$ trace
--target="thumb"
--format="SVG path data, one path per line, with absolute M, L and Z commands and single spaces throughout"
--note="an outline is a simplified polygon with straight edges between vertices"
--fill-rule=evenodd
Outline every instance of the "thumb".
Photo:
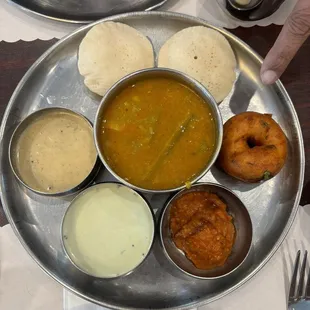
M 281 32 L 274 45 L 267 55 L 263 63 L 261 70 L 261 79 L 264 84 L 272 84 L 280 77 L 287 67 L 290 62 L 297 52 L 298 50 L 310 34 L 310 0 L 298 0 L 298 1 L 291 14 L 288 18 L 283 27 Z

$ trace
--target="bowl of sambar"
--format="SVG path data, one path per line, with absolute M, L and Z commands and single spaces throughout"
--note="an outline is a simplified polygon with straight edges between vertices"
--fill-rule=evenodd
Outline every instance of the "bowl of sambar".
M 206 174 L 217 158 L 222 143 L 223 129 L 222 119 L 216 102 L 207 89 L 194 79 L 178 71 L 162 68 L 153 68 L 138 71 L 125 77 L 118 82 L 106 93 L 101 102 L 95 119 L 94 132 L 95 143 L 100 159 L 111 174 L 124 184 L 142 192 L 159 193 L 177 191 L 197 181 Z

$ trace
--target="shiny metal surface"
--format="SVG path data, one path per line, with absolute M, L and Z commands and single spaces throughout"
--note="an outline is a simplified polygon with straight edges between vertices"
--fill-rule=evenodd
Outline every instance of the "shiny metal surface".
M 306 267 L 308 264 L 308 250 L 304 251 L 304 253 L 301 264 L 300 266 L 300 260 L 301 252 L 302 251 L 298 250 L 295 261 L 294 265 L 294 269 L 291 281 L 290 288 L 288 296 L 288 310 L 300 310 L 305 309 L 305 310 L 310 308 L 309 299 L 310 301 L 310 273 L 309 271 L 305 277 L 306 271 Z
M 67 256 L 67 257 L 71 262 L 74 266 L 82 272 L 91 277 L 95 277 L 99 279 L 105 279 L 109 280 L 114 279 L 120 279 L 136 271 L 145 261 L 150 254 L 154 243 L 156 231 L 155 226 L 156 228 L 156 222 L 153 210 L 148 201 L 141 195 L 136 191 L 122 184 L 114 182 L 105 182 L 103 183 L 97 183 L 86 189 L 78 195 L 72 200 L 63 217 L 61 225 L 61 231 L 60 233 L 62 245 L 63 249 Z M 105 184 L 111 184 L 115 185 L 119 187 L 121 186 L 125 187 L 130 191 L 134 192 L 137 195 L 145 202 L 146 206 L 151 214 L 153 221 L 153 231 L 152 240 L 149 246 L 148 251 L 145 255 L 145 256 L 136 267 L 129 271 L 124 274 L 121 274 L 116 277 L 112 278 L 113 277 L 103 278 L 99 278 L 94 275 L 90 274 L 83 270 L 71 259 L 65 246 L 63 230 L 63 227 L 66 215 L 68 214 L 68 210 L 73 207 L 73 205 L 74 201 L 80 197 L 86 192 L 90 189 L 94 187 L 99 187 Z
M 245 184 L 235 180 L 213 167 L 201 180 L 205 182 L 219 183 L 234 191 L 246 206 L 253 224 L 253 243 L 248 257 L 239 269 L 226 277 L 217 280 L 205 281 L 186 276 L 175 268 L 166 258 L 156 239 L 152 252 L 141 268 L 123 279 L 108 281 L 98 280 L 87 276 L 74 267 L 67 258 L 62 248 L 59 234 L 61 221 L 70 201 L 57 198 L 49 198 L 26 192 L 15 179 L 9 164 L 8 153 L 9 140 L 13 131 L 23 118 L 36 110 L 50 106 L 60 105 L 82 113 L 93 121 L 101 99 L 90 95 L 85 88 L 77 69 L 77 50 L 81 40 L 92 25 L 88 25 L 59 41 L 40 58 L 36 62 L 23 78 L 12 96 L 3 119 L 0 134 L 1 141 L 0 152 L 0 180 L 1 198 L 6 215 L 16 234 L 24 247 L 45 272 L 79 296 L 101 305 L 116 309 L 189 309 L 218 299 L 241 286 L 263 267 L 279 247 L 289 230 L 297 211 L 303 185 L 304 171 L 304 153 L 302 135 L 298 119 L 292 103 L 281 82 L 271 86 L 265 86 L 261 83 L 259 73 L 262 59 L 243 42 L 225 30 L 218 29 L 229 41 L 236 55 L 238 66 L 238 77 L 231 93 L 219 106 L 224 121 L 237 113 L 249 110 L 273 114 L 274 119 L 281 125 L 288 139 L 289 149 L 286 165 L 276 177 L 264 183 L 254 184 Z M 204 21 L 189 16 L 165 12 L 142 12 L 112 17 L 107 19 L 126 23 L 140 30 L 152 40 L 156 53 L 165 41 L 179 30 L 196 25 L 203 25 L 217 29 L 209 25 Z M 146 198 L 154 209 L 161 209 L 168 198 L 166 194 L 146 194 Z M 114 180 L 105 169 L 98 175 L 96 182 Z
M 228 3 L 235 9 L 243 11 L 244 10 L 251 10 L 255 8 L 263 2 L 265 0 L 250 0 L 248 4 L 240 4 L 238 0 L 227 0 Z
M 116 83 L 104 96 L 100 104 L 95 118 L 94 131 L 95 144 L 100 158 L 104 165 L 114 177 L 124 184 L 134 189 L 142 192 L 155 194 L 158 193 L 167 193 L 179 190 L 185 188 L 185 184 L 177 188 L 157 190 L 152 190 L 138 187 L 130 183 L 114 172 L 105 159 L 104 155 L 101 151 L 98 139 L 101 129 L 102 116 L 108 105 L 122 90 L 140 80 L 151 78 L 159 77 L 173 79 L 184 84 L 190 88 L 201 97 L 210 108 L 212 116 L 215 121 L 217 135 L 216 139 L 215 148 L 211 159 L 206 165 L 205 169 L 190 182 L 194 183 L 201 179 L 210 169 L 215 162 L 218 156 L 221 147 L 223 135 L 223 127 L 222 118 L 216 102 L 212 95 L 211 95 L 207 89 L 194 79 L 183 73 L 174 70 L 163 68 L 153 68 L 151 69 L 144 69 L 128 75 Z
M 239 20 L 252 21 L 259 20 L 267 17 L 271 15 L 278 10 L 281 5 L 285 0 L 251 0 L 248 5 L 242 5 L 238 4 L 237 0 L 217 0 L 217 2 L 221 7 L 227 16 L 231 18 Z
M 170 200 L 163 209 L 160 219 L 159 228 L 160 240 L 166 255 L 175 265 L 178 268 L 186 274 L 196 278 L 205 280 L 218 279 L 222 277 L 227 276 L 238 269 L 247 257 L 252 243 L 252 224 L 250 216 L 245 206 L 239 198 L 230 190 L 220 185 L 209 183 L 199 183 L 194 185 L 190 188 L 179 192 L 174 196 Z M 236 232 L 236 236 L 232 252 L 225 264 L 223 266 L 209 270 L 203 270 L 196 268 L 194 264 L 186 257 L 184 253 L 177 248 L 172 239 L 170 228 L 170 211 L 174 202 L 186 193 L 194 192 L 197 191 L 202 191 L 216 194 L 227 206 L 227 212 L 232 216 L 234 225 Z
M 13 158 L 14 157 L 16 144 L 20 136 L 29 125 L 38 117 L 50 112 L 64 112 L 69 113 L 79 117 L 85 119 L 93 131 L 93 126 L 89 120 L 81 114 L 68 109 L 57 107 L 50 107 L 48 108 L 42 109 L 35 112 L 26 117 L 16 128 L 11 137 L 9 145 L 9 160 L 11 168 L 16 178 L 23 186 L 37 194 L 53 197 L 69 196 L 80 191 L 92 183 L 95 178 L 99 172 L 102 165 L 98 156 L 94 165 L 91 171 L 87 177 L 81 183 L 70 189 L 63 192 L 52 193 L 40 191 L 33 188 L 23 181 L 23 177 L 18 173 L 18 169 L 15 162 Z
M 10 2 L 26 11 L 40 16 L 59 21 L 73 23 L 89 23 L 100 19 L 106 17 L 118 14 L 137 11 L 150 11 L 159 8 L 169 0 L 74 0 L 76 1 L 68 0 L 7 0 Z

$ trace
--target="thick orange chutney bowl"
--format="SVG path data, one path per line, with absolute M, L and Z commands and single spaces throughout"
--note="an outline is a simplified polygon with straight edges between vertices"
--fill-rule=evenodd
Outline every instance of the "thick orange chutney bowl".
M 221 185 L 209 183 L 199 183 L 194 185 L 189 189 L 184 189 L 172 197 L 163 209 L 160 218 L 159 226 L 160 240 L 165 254 L 169 261 L 185 274 L 201 279 L 214 279 L 223 277 L 231 273 L 240 267 L 247 258 L 252 242 L 252 238 L 253 232 L 251 218 L 246 208 L 242 202 L 233 192 Z

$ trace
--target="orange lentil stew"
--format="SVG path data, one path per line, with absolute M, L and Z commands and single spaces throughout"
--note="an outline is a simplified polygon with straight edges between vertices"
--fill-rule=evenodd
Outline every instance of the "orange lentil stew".
M 176 246 L 185 253 L 188 259 L 199 269 L 208 270 L 224 265 L 232 250 L 235 238 L 235 228 L 232 222 L 232 218 L 226 211 L 227 205 L 216 195 L 211 193 L 200 191 L 186 193 L 172 203 L 170 217 L 170 229 L 172 234 L 172 238 Z
M 102 118 L 99 139 L 99 145 L 105 159 L 115 173 L 132 184 L 142 188 L 154 190 L 164 190 L 179 187 L 192 180 L 204 170 L 214 152 L 216 135 L 216 126 L 209 107 L 199 95 L 185 85 L 173 79 L 159 77 L 141 80 L 123 89 L 107 106 Z

